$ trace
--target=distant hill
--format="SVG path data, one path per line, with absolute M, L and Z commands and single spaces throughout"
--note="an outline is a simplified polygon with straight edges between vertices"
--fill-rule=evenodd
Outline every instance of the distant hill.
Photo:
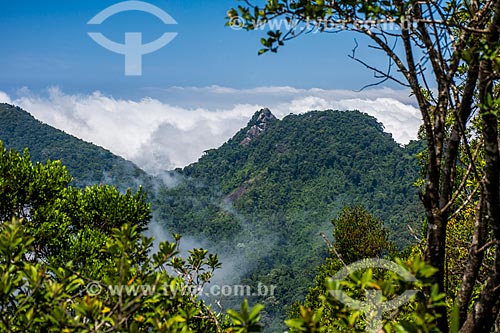
M 391 231 L 391 237 L 401 249 L 412 240 L 406 224 L 417 228 L 422 218 L 416 190 L 412 185 L 418 177 L 418 168 L 415 154 L 420 148 L 417 141 L 405 148 L 398 145 L 375 118 L 357 111 L 316 111 L 298 115 L 290 115 L 279 121 L 265 108 L 255 114 L 247 126 L 219 148 L 206 151 L 199 161 L 177 171 L 186 177 L 177 188 L 163 190 L 158 198 L 159 219 L 167 229 L 215 243 L 221 254 L 231 257 L 231 265 L 239 264 L 244 273 L 244 281 L 278 285 L 276 296 L 260 299 L 275 321 L 283 315 L 285 306 L 304 296 L 315 274 L 315 268 L 326 254 L 326 246 L 318 234 L 324 232 L 331 235 L 332 227 L 330 222 L 345 205 L 361 204 L 377 217 L 382 219 Z
M 123 190 L 129 187 L 135 188 L 144 183 L 149 183 L 150 177 L 133 163 L 113 154 L 105 149 L 84 141 L 52 127 L 37 120 L 32 115 L 20 108 L 9 104 L 0 103 L 0 139 L 7 148 L 12 148 L 22 152 L 27 146 L 33 161 L 45 163 L 49 160 L 61 160 L 73 177 L 73 185 L 80 187 L 98 183 L 114 185 Z

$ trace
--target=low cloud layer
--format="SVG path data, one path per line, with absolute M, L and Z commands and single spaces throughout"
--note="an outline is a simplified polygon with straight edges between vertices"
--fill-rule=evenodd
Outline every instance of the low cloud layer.
M 147 171 L 152 173 L 184 166 L 197 160 L 205 150 L 218 147 L 246 125 L 252 115 L 262 107 L 268 107 L 279 119 L 291 113 L 299 114 L 312 110 L 324 110 L 328 109 L 349 110 L 356 109 L 376 117 L 397 142 L 404 144 L 415 138 L 420 122 L 420 115 L 407 91 L 384 88 L 356 92 L 344 90 L 298 89 L 291 87 L 260 87 L 252 89 L 238 89 L 213 86 L 204 88 L 188 87 L 174 87 L 166 89 L 145 89 L 145 96 L 152 96 L 137 100 L 119 99 L 96 92 L 88 95 L 66 94 L 58 88 L 49 88 L 46 92 L 34 94 L 27 89 L 20 89 L 14 97 L 0 91 L 0 101 L 18 105 L 40 120 L 73 135 L 106 148 L 114 153 L 132 161 Z

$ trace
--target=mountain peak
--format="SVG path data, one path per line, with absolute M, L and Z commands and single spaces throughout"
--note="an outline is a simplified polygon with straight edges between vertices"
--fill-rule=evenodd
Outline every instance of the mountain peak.
M 277 119 L 268 108 L 264 108 L 255 113 L 248 125 L 250 127 L 246 134 L 245 138 L 239 143 L 244 146 L 251 141 L 259 136 L 265 131 L 266 131 L 270 124 L 277 120 Z

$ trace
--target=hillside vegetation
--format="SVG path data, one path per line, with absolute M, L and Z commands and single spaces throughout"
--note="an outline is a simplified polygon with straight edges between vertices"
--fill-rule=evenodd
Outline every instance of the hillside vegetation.
M 4 146 L 22 152 L 25 148 L 29 149 L 30 156 L 33 161 L 45 163 L 49 160 L 60 160 L 73 177 L 72 184 L 79 187 L 99 183 L 115 185 L 122 190 L 132 186 L 137 186 L 144 182 L 147 182 L 149 177 L 133 163 L 113 154 L 105 149 L 77 138 L 41 122 L 22 109 L 8 104 L 0 103 L 0 138 Z
M 290 115 L 279 121 L 266 109 L 256 113 L 248 125 L 221 147 L 207 151 L 198 162 L 177 171 L 185 178 L 176 188 L 161 191 L 157 199 L 158 217 L 166 229 L 189 235 L 205 242 L 210 241 L 219 253 L 229 254 L 235 265 L 241 265 L 244 281 L 258 281 L 279 286 L 275 295 L 262 300 L 273 318 L 284 316 L 285 305 L 304 296 L 315 274 L 315 267 L 321 263 L 328 249 L 318 233 L 332 234 L 331 222 L 346 205 L 361 205 L 384 222 L 389 231 L 389 237 L 400 249 L 410 244 L 412 238 L 406 225 L 411 224 L 417 231 L 421 218 L 416 190 L 412 185 L 419 176 L 415 153 L 421 147 L 417 141 L 404 148 L 397 144 L 376 119 L 361 112 L 315 111 L 300 115 Z

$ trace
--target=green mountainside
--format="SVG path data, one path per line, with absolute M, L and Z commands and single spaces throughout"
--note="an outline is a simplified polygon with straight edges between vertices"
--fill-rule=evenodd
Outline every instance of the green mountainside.
M 22 152 L 27 147 L 33 161 L 45 163 L 49 160 L 61 160 L 73 177 L 72 184 L 79 187 L 100 183 L 114 185 L 121 190 L 150 182 L 150 177 L 133 163 L 113 154 L 107 150 L 77 138 L 43 123 L 36 119 L 32 115 L 18 107 L 7 104 L 0 103 L 0 139 L 6 147 Z
M 240 277 L 247 283 L 261 283 L 278 286 L 274 296 L 257 299 L 265 304 L 271 318 L 283 317 L 286 306 L 303 297 L 316 273 L 316 268 L 326 256 L 326 246 L 319 233 L 332 234 L 331 220 L 347 205 L 362 205 L 375 216 L 383 220 L 390 231 L 390 237 L 400 249 L 411 243 L 411 237 L 407 225 L 418 228 L 421 219 L 416 188 L 412 185 L 418 177 L 418 168 L 415 153 L 421 148 L 417 141 L 404 148 L 397 144 L 376 119 L 358 111 L 316 111 L 298 115 L 290 115 L 281 120 L 276 119 L 268 109 L 256 113 L 248 125 L 222 146 L 205 152 L 198 162 L 177 170 L 185 178 L 176 188 L 162 190 L 157 198 L 158 216 L 166 229 L 213 243 L 218 252 L 229 256 L 232 265 L 239 265 L 243 273 Z
M 183 234 L 185 241 L 209 248 L 220 255 L 224 267 L 214 279 L 225 284 L 244 284 L 253 286 L 257 289 L 259 285 L 276 286 L 274 293 L 258 297 L 250 297 L 250 301 L 265 303 L 264 322 L 270 331 L 281 330 L 287 307 L 297 300 L 303 300 L 316 275 L 316 269 L 327 255 L 327 247 L 319 234 L 332 235 L 333 227 L 330 221 L 338 216 L 344 206 L 361 205 L 376 217 L 384 221 L 390 232 L 389 238 L 401 249 L 411 243 L 408 223 L 418 230 L 421 218 L 416 190 L 412 184 L 418 177 L 418 168 L 415 154 L 422 149 L 420 142 L 413 142 L 405 147 L 399 146 L 374 118 L 358 111 L 316 111 L 277 120 L 267 108 L 257 112 L 246 126 L 220 148 L 208 150 L 196 163 L 168 174 L 179 182 L 174 188 L 156 186 L 161 182 L 149 176 L 132 163 L 104 149 L 76 138 L 42 123 L 20 108 L 0 103 L 0 139 L 6 147 L 21 151 L 27 146 L 33 161 L 61 160 L 73 177 L 73 184 L 80 187 L 97 183 L 116 185 L 121 190 L 143 184 L 145 191 L 155 195 L 150 196 L 155 218 L 166 231 Z M 226 306 L 239 306 L 241 298 L 234 299 L 227 297 L 222 300 Z

